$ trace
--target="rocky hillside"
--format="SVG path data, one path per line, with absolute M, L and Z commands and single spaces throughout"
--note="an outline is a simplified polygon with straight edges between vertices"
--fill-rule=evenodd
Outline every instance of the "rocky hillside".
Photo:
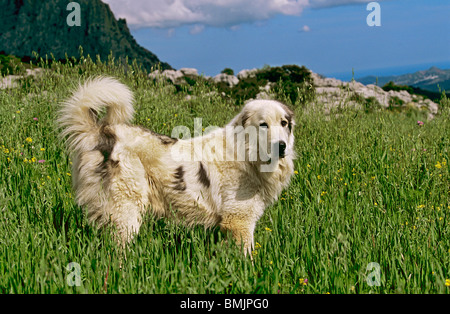
M 436 67 L 431 67 L 430 69 L 402 75 L 394 76 L 387 76 L 381 77 L 369 76 L 361 78 L 356 80 L 364 84 L 374 84 L 378 81 L 378 86 L 383 86 L 391 81 L 398 85 L 406 85 L 419 88 L 433 92 L 450 91 L 450 69 L 446 70 L 440 69 Z
M 365 85 L 356 81 L 346 82 L 331 78 L 327 78 L 312 72 L 303 67 L 291 66 L 285 66 L 268 69 L 247 69 L 240 71 L 237 75 L 221 73 L 213 77 L 199 76 L 198 71 L 192 68 L 184 68 L 177 70 L 154 71 L 148 75 L 153 79 L 164 79 L 177 86 L 188 85 L 200 79 L 216 85 L 223 96 L 228 96 L 228 91 L 236 89 L 242 84 L 243 90 L 248 91 L 250 86 L 247 82 L 254 82 L 259 83 L 258 92 L 251 94 L 245 94 L 246 100 L 251 99 L 279 98 L 275 93 L 278 76 L 271 80 L 256 80 L 262 73 L 273 72 L 277 73 L 285 67 L 299 69 L 296 73 L 299 78 L 293 80 L 296 85 L 294 91 L 298 95 L 297 85 L 300 88 L 300 93 L 307 94 L 308 103 L 312 101 L 311 94 L 314 93 L 313 103 L 320 104 L 328 113 L 334 108 L 342 106 L 352 106 L 368 111 L 378 108 L 383 108 L 395 110 L 400 110 L 408 108 L 415 108 L 419 110 L 426 110 L 430 119 L 438 112 L 438 104 L 420 95 L 412 94 L 405 90 L 385 90 L 373 84 Z M 310 72 L 306 75 L 298 76 L 305 69 Z M 233 94 L 244 94 L 238 91 Z M 303 99 L 299 99 L 300 104 Z
M 52 53 L 57 60 L 66 58 L 66 55 L 79 57 L 79 47 L 83 46 L 84 56 L 90 55 L 94 60 L 96 55 L 100 56 L 102 60 L 106 60 L 111 51 L 116 60 L 124 60 L 127 56 L 130 61 L 135 59 L 142 64 L 145 69 L 149 71 L 154 66 L 158 64 L 164 69 L 172 68 L 166 63 L 161 63 L 156 55 L 139 45 L 131 34 L 124 19 L 116 20 L 108 5 L 98 0 L 79 0 L 81 15 L 81 26 L 68 26 L 67 17 L 71 12 L 66 9 L 69 0 L 48 0 L 44 1 L 26 0 L 0 0 L 0 52 L 21 57 L 31 57 L 33 50 L 42 56 Z
M 386 91 L 379 87 L 373 84 L 365 85 L 359 82 L 354 81 L 350 82 L 345 82 L 332 78 L 326 78 L 312 72 L 318 101 L 324 104 L 327 109 L 343 105 L 361 107 L 365 109 L 372 109 L 376 106 L 380 106 L 384 108 L 397 109 L 408 107 L 414 107 L 420 110 L 427 110 L 431 119 L 438 111 L 438 105 L 429 99 L 419 95 L 411 94 L 405 90 L 396 91 L 392 90 Z

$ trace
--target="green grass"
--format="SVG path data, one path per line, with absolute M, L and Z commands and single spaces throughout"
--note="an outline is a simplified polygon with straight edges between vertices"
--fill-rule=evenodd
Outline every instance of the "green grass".
M 439 115 L 427 122 L 423 111 L 411 110 L 400 112 L 376 110 L 370 113 L 348 109 L 327 117 L 311 109 L 312 103 L 296 104 L 296 172 L 289 187 L 275 204 L 268 208 L 256 227 L 255 239 L 258 244 L 252 263 L 216 229 L 206 231 L 201 227 L 189 229 L 166 220 L 157 220 L 150 215 L 145 220 L 139 234 L 126 250 L 124 257 L 109 233 L 88 225 L 83 211 L 74 202 L 71 186 L 71 162 L 59 140 L 55 120 L 59 104 L 80 81 L 94 75 L 112 75 L 118 77 L 135 91 L 137 103 L 135 123 L 169 136 L 175 125 L 186 125 L 193 131 L 193 117 L 203 117 L 203 126 L 224 125 L 241 109 L 211 92 L 211 87 L 196 84 L 190 92 L 194 97 L 190 100 L 168 83 L 149 81 L 136 66 L 125 71 L 111 62 L 107 64 L 86 60 L 77 65 L 53 63 L 42 77 L 23 79 L 20 88 L 0 90 L 0 292 L 9 293 L 450 293 L 445 279 L 450 279 L 450 237 L 449 164 L 450 102 L 444 97 Z M 367 266 L 371 261 L 380 264 L 381 286 L 368 286 L 366 279 L 371 271 Z M 79 263 L 81 272 L 81 286 L 68 286 L 72 270 L 66 268 L 70 262 Z M 425 122 L 423 126 L 417 125 L 417 119 Z

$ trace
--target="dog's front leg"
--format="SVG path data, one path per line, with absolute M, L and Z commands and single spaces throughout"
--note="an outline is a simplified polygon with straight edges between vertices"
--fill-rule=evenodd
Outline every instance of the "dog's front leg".
M 254 247 L 253 233 L 255 226 L 255 222 L 252 220 L 237 216 L 231 215 L 227 217 L 223 217 L 220 226 L 221 230 L 226 233 L 226 232 L 230 231 L 234 240 L 238 246 L 241 246 L 244 250 L 244 254 L 246 257 L 248 253 L 252 257 L 251 253 Z

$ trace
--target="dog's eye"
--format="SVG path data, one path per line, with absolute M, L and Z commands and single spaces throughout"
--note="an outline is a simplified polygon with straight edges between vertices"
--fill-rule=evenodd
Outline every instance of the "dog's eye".
M 281 122 L 281 126 L 284 127 L 286 127 L 288 123 L 287 122 L 287 121 L 282 120 Z
M 268 124 L 264 122 L 263 122 L 258 126 L 268 128 Z

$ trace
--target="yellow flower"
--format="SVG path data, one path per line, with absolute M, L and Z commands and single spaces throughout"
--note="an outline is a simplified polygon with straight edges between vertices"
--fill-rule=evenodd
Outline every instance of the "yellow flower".
M 319 180 L 322 178 L 320 177 L 322 176 L 318 175 L 317 178 Z
M 328 193 L 326 191 L 322 191 L 321 194 L 321 196 L 323 196 Z
M 22 111 L 19 110 L 17 110 L 16 113 L 18 114 Z
M 273 263 L 273 261 L 270 261 L 269 264 L 272 265 Z
M 36 162 L 36 158 L 34 157 L 32 157 L 31 162 Z
M 441 169 L 442 167 L 441 163 L 438 161 L 435 166 L 436 168 Z
M 426 206 L 422 204 L 418 206 L 417 205 L 417 209 L 421 209 L 425 207 Z
M 377 206 L 378 205 L 375 201 L 374 205 Z
M 297 175 L 298 173 L 299 172 L 295 170 L 294 173 L 295 174 Z
M 267 231 L 271 231 L 273 230 L 267 227 L 264 229 Z
M 446 279 L 445 284 L 445 286 L 450 287 L 450 279 Z
M 261 245 L 257 242 L 256 241 L 255 248 L 256 249 L 262 248 L 261 247 Z
M 28 137 L 26 138 L 26 142 L 31 143 L 32 143 L 33 139 L 32 141 L 32 138 Z
M 71 174 L 70 173 L 66 173 L 67 176 L 71 176 Z
M 45 148 L 40 148 L 40 151 L 45 151 Z

